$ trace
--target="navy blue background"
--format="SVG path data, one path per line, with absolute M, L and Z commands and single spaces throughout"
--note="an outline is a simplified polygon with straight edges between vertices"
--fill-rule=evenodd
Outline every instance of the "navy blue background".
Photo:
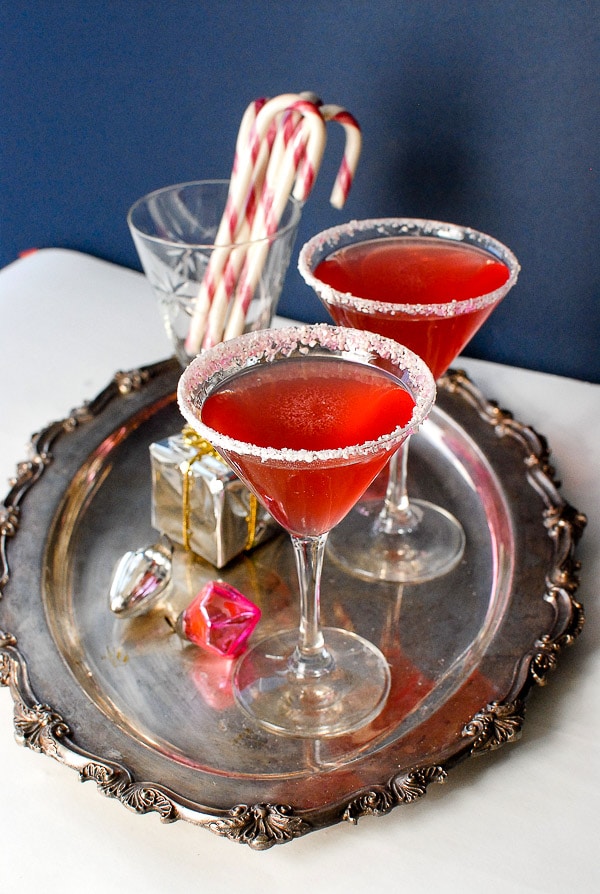
M 470 344 L 467 354 L 600 382 L 600 268 L 598 200 L 600 9 L 596 0 L 395 0 L 299 2 L 168 0 L 80 0 L 53 2 L 16 0 L 2 5 L 0 24 L 0 266 L 30 247 L 67 246 L 140 270 L 125 216 L 134 200 L 156 187 L 186 180 L 229 175 L 238 125 L 247 103 L 257 97 L 309 89 L 355 113 L 364 131 L 364 151 L 349 202 L 341 212 L 329 207 L 328 198 L 343 149 L 343 129 L 330 124 L 328 148 L 318 181 L 305 209 L 279 312 L 304 320 L 328 319 L 317 300 L 302 282 L 295 268 L 298 247 L 315 232 L 351 217 L 396 216 L 431 217 L 472 226 L 497 236 L 515 251 L 523 268 L 519 283 Z

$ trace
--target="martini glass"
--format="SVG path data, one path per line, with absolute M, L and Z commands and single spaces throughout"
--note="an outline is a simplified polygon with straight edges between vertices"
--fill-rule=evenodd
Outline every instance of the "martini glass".
M 200 354 L 183 373 L 178 388 L 179 407 L 187 421 L 210 442 L 291 536 L 296 560 L 300 597 L 300 628 L 266 637 L 242 656 L 234 673 L 234 693 L 240 706 L 263 727 L 282 734 L 305 737 L 324 737 L 348 733 L 366 724 L 378 714 L 386 701 L 390 684 L 389 664 L 374 645 L 352 632 L 336 628 L 322 628 L 320 620 L 320 579 L 327 534 L 349 511 L 407 436 L 427 417 L 435 398 L 435 382 L 424 362 L 405 347 L 373 333 L 321 324 L 248 333 Z
M 440 377 L 516 282 L 520 266 L 511 251 L 495 239 L 471 229 L 440 222 L 415 219 L 391 218 L 350 222 L 325 231 L 312 238 L 300 251 L 299 269 L 338 325 L 373 331 L 403 343 L 424 359 L 436 379 Z M 391 460 L 385 498 L 374 513 L 360 504 L 336 530 L 329 541 L 329 553 L 340 566 L 362 578 L 409 583 L 419 583 L 435 579 L 453 570 L 464 553 L 465 537 L 461 523 L 444 508 L 422 499 L 409 499 L 407 488 L 408 441 Z

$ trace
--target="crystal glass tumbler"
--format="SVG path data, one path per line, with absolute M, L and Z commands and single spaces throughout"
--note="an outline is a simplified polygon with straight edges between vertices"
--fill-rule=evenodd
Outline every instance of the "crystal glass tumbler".
M 144 271 L 158 298 L 165 326 L 177 357 L 183 368 L 201 350 L 245 332 L 268 328 L 274 315 L 290 259 L 301 213 L 301 203 L 290 197 L 275 232 L 260 239 L 252 238 L 251 219 L 236 221 L 236 241 L 222 236 L 224 214 L 228 213 L 229 180 L 205 180 L 169 186 L 157 190 L 138 200 L 129 210 L 127 221 Z

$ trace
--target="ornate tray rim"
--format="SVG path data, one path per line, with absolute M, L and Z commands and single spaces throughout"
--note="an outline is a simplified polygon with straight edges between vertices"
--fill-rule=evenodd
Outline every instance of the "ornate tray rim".
M 14 634 L 0 628 L 0 684 L 9 688 L 13 699 L 15 736 L 19 744 L 51 757 L 76 771 L 82 781 L 94 780 L 99 790 L 140 814 L 156 811 L 164 823 L 182 819 L 257 850 L 264 850 L 340 821 L 355 823 L 365 815 L 384 815 L 395 807 L 422 798 L 431 782 L 444 782 L 451 767 L 465 758 L 487 753 L 519 738 L 524 720 L 526 698 L 533 686 L 545 684 L 563 649 L 574 642 L 584 626 L 584 607 L 574 598 L 579 584 L 579 564 L 573 555 L 585 527 L 587 518 L 562 498 L 550 461 L 550 452 L 546 439 L 532 428 L 516 421 L 511 413 L 484 397 L 464 371 L 452 370 L 440 381 L 440 388 L 458 395 L 473 407 L 484 422 L 499 436 L 515 439 L 522 451 L 527 480 L 543 500 L 544 524 L 552 545 L 552 562 L 547 574 L 543 599 L 554 608 L 554 628 L 537 639 L 533 650 L 523 655 L 505 698 L 483 706 L 463 728 L 463 746 L 443 763 L 416 766 L 352 796 L 350 800 L 324 812 L 318 819 L 288 805 L 266 803 L 240 804 L 218 811 L 188 802 L 158 784 L 135 779 L 126 766 L 94 755 L 78 746 L 67 720 L 49 705 L 40 703 L 31 685 L 27 662 Z M 58 439 L 100 415 L 115 399 L 143 390 L 155 379 L 178 370 L 177 361 L 171 359 L 138 369 L 116 373 L 112 381 L 92 400 L 73 410 L 67 418 L 51 424 L 31 437 L 30 458 L 18 464 L 9 492 L 0 506 L 0 601 L 11 578 L 9 542 L 19 534 L 23 499 L 53 461 L 52 449 Z

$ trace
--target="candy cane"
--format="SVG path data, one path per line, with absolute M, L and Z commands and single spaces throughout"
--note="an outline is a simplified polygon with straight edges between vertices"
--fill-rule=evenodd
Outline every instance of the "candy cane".
M 304 100 L 300 100 L 291 107 L 303 115 L 303 125 L 306 129 L 308 136 L 305 153 L 300 165 L 293 193 L 294 197 L 303 202 L 307 200 L 316 179 L 321 163 L 326 144 L 326 130 L 324 120 L 318 107 L 315 103 Z
M 250 185 L 244 215 L 235 219 L 235 237 L 227 247 L 227 258 L 211 291 L 209 305 L 202 331 L 198 330 L 201 340 L 200 348 L 205 349 L 223 340 L 223 331 L 230 302 L 234 294 L 247 249 L 247 243 L 251 238 L 251 223 L 255 216 L 263 185 L 270 143 L 268 139 L 260 143 L 261 149 L 255 168 L 255 179 Z
M 287 145 L 281 163 L 277 157 L 270 161 L 265 180 L 265 188 L 253 230 L 253 239 L 273 235 L 277 230 L 291 192 L 299 201 L 306 201 L 315 181 L 326 145 L 326 131 L 323 118 L 316 103 L 299 97 L 286 107 L 287 114 L 302 115 L 301 124 L 288 131 Z M 247 310 L 259 281 L 270 246 L 269 240 L 265 240 L 259 244 L 252 246 L 243 269 L 225 331 L 224 340 L 240 335 L 243 330 Z
M 316 105 L 298 94 L 290 94 L 279 97 L 266 103 L 257 116 L 250 139 L 253 143 L 261 137 L 269 115 L 279 116 L 283 113 L 269 162 L 263 190 L 251 231 L 250 241 L 260 240 L 275 233 L 293 187 L 300 161 L 307 155 L 310 161 L 306 166 L 300 195 L 307 197 L 321 162 L 326 140 L 325 125 Z M 260 276 L 269 248 L 269 241 L 251 247 L 252 257 L 241 280 L 225 331 L 225 338 L 232 337 L 230 333 L 234 331 L 238 334 L 240 315 L 244 317 Z M 224 290 L 219 293 L 219 302 L 213 302 L 208 319 L 208 326 L 202 347 L 207 348 L 223 339 L 222 330 L 227 313 L 227 294 Z M 298 127 L 308 121 L 308 139 Z
M 275 233 L 291 192 L 299 160 L 303 155 L 306 139 L 301 127 L 301 117 L 286 113 L 280 121 L 277 134 L 268 162 L 260 195 L 253 214 L 248 216 L 239 238 L 247 241 L 245 248 L 247 255 L 233 251 L 224 275 L 232 262 L 236 263 L 236 281 L 230 280 L 218 290 L 209 314 L 207 330 L 202 345 L 204 349 L 243 331 L 245 316 L 262 271 L 270 246 L 268 236 Z
M 334 105 L 321 105 L 320 111 L 325 121 L 336 121 L 344 127 L 346 139 L 344 154 L 329 201 L 334 207 L 341 209 L 345 203 L 352 184 L 362 149 L 362 136 L 360 126 L 354 117 L 346 110 L 340 106 Z
M 256 100 L 246 109 L 239 129 L 227 202 L 204 279 L 186 343 L 188 354 L 243 332 L 248 307 L 259 281 L 270 246 L 269 237 L 276 233 L 290 194 L 301 202 L 307 201 L 320 167 L 326 143 L 326 122 L 335 121 L 344 127 L 346 135 L 344 154 L 330 198 L 331 204 L 338 208 L 343 207 L 354 177 L 362 146 L 360 127 L 354 117 L 340 106 L 326 105 L 313 93 L 290 93 L 267 99 Z
M 271 146 L 276 136 L 276 127 L 270 127 L 266 138 L 260 144 L 254 170 L 255 178 L 250 187 L 245 205 L 245 215 L 236 222 L 236 229 L 231 240 L 231 244 L 227 246 L 227 258 L 210 297 L 209 307 L 204 323 L 203 331 L 200 337 L 202 349 L 206 349 L 221 341 L 228 307 L 234 293 L 247 248 L 246 243 L 251 240 L 251 228 L 259 204 L 270 155 Z
M 248 153 L 249 137 L 258 113 L 268 101 L 265 97 L 250 102 L 242 117 L 236 141 L 236 146 L 228 195 L 225 208 L 214 241 L 215 247 L 212 252 L 200 288 L 185 345 L 188 354 L 196 354 L 200 348 L 213 298 L 231 249 L 244 214 L 248 196 L 248 189 L 236 174 L 240 167 L 247 168 L 249 163 L 253 166 L 265 164 L 265 160 L 260 158 L 261 143 L 251 147 L 249 158 Z
M 257 240 L 249 249 L 240 277 L 234 300 L 224 334 L 224 340 L 238 336 L 243 330 L 247 311 L 261 276 L 270 247 L 270 240 L 266 237 L 274 235 L 277 231 L 294 183 L 300 162 L 304 159 L 310 134 L 301 126 L 296 128 L 293 139 L 289 141 L 281 163 L 276 165 L 270 164 L 266 174 L 263 200 L 259 206 L 252 231 L 252 237 Z
M 206 329 L 207 319 L 211 312 L 216 285 L 229 255 L 227 245 L 231 244 L 243 218 L 257 160 L 260 156 L 261 147 L 277 115 L 296 103 L 305 103 L 315 109 L 314 104 L 302 99 L 301 94 L 282 94 L 263 103 L 261 100 L 249 106 L 243 118 L 242 134 L 240 138 L 240 151 L 235 162 L 235 174 L 230 183 L 230 192 L 215 242 L 225 248 L 213 250 L 211 257 L 212 263 L 203 280 L 185 345 L 188 354 L 195 354 L 200 349 Z M 223 314 L 220 305 L 214 313 L 213 330 L 217 319 Z M 246 152 L 242 150 L 246 141 Z
M 234 179 L 241 160 L 244 158 L 248 145 L 249 135 L 257 115 L 260 110 L 267 102 L 267 98 L 260 98 L 251 102 L 246 109 L 243 115 L 238 132 L 232 170 L 232 179 Z

